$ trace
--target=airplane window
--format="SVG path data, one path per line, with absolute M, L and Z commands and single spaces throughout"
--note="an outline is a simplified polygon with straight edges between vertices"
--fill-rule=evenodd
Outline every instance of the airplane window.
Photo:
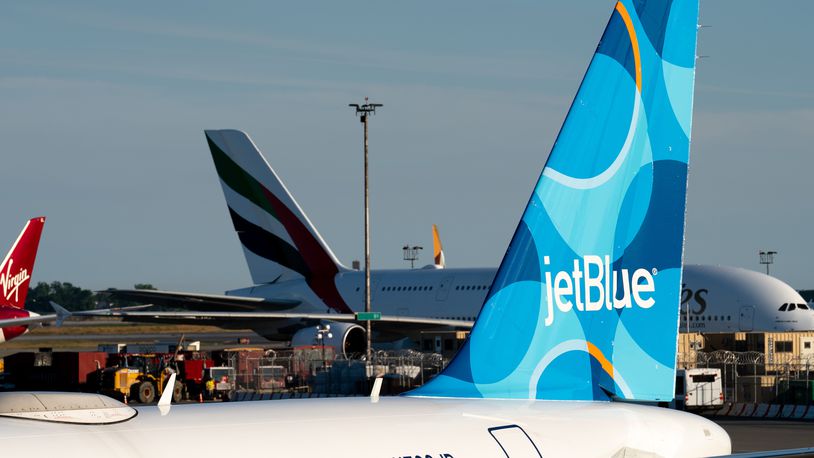
M 809 306 L 808 308 L 807 304 L 799 303 L 801 304 L 797 304 L 798 308 L 805 310 L 809 310 Z
M 459 286 L 457 286 L 456 285 L 455 290 L 459 290 Z
M 796 309 L 796 305 L 793 303 L 789 303 L 788 306 L 788 311 L 792 311 Z
M 783 304 L 782 304 L 778 310 L 781 311 L 785 312 L 789 304 L 785 303 Z
M 731 316 L 727 316 L 727 319 L 728 321 L 731 320 Z

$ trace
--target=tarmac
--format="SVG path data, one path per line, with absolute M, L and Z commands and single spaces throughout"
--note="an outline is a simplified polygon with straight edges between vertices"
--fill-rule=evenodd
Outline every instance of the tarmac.
M 814 422 L 796 421 L 762 420 L 731 418 L 713 418 L 713 420 L 727 431 L 732 441 L 733 453 L 754 452 L 783 449 L 792 449 L 814 447 Z M 814 453 L 796 456 L 810 456 L 814 457 Z

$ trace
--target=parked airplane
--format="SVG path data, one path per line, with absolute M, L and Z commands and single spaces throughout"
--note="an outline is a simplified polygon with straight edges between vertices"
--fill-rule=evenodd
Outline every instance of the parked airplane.
M 0 440 L 5 454 L 47 456 L 146 456 L 154 453 L 196 455 L 244 455 L 267 451 L 280 456 L 429 457 L 654 456 L 709 456 L 731 453 L 727 432 L 711 421 L 684 412 L 611 400 L 667 401 L 673 398 L 683 243 L 686 186 L 698 11 L 698 0 L 622 0 L 616 4 L 606 30 L 520 222 L 467 343 L 441 374 L 408 395 L 395 398 L 344 398 L 184 405 L 134 409 L 96 394 L 0 393 Z M 261 222 L 291 221 L 291 205 L 281 205 L 258 183 L 247 191 L 248 196 L 267 195 L 267 209 L 238 214 L 243 244 L 250 244 Z M 314 269 L 334 269 L 337 263 L 313 264 L 280 244 L 260 252 L 308 282 Z M 341 308 L 335 285 L 310 284 L 315 296 Z M 177 440 L 192 430 L 199 437 L 229 438 L 225 440 Z M 316 433 L 324 447 L 309 447 Z M 265 219 L 246 220 L 259 214 Z
M 59 325 L 69 317 L 74 316 L 95 315 L 109 313 L 117 313 L 144 309 L 145 305 L 113 309 L 95 310 L 91 312 L 70 312 L 54 302 L 49 302 L 55 312 L 51 314 L 41 315 L 25 309 L 25 303 L 30 284 L 30 279 L 32 275 L 39 243 L 44 225 L 45 217 L 37 217 L 28 221 L 17 238 L 0 267 L 0 288 L 2 292 L 0 296 L 0 343 L 13 339 L 28 332 L 32 325 L 55 322 Z
M 42 230 L 44 226 L 45 217 L 37 217 L 28 221 L 25 225 L 0 266 L 0 287 L 2 291 L 0 298 L 0 319 L 4 323 L 0 327 L 0 343 L 7 341 L 26 333 L 29 325 L 40 321 L 39 315 L 25 309 L 25 301 L 29 287 Z
M 680 328 L 682 332 L 697 332 L 708 333 L 810 331 L 814 330 L 814 312 L 798 292 L 781 280 L 759 272 L 733 267 L 701 265 L 685 265 L 681 300 L 682 308 Z M 686 318 L 689 310 L 689 322 Z
M 227 291 L 225 295 L 145 290 L 108 290 L 113 298 L 184 308 L 190 312 L 119 311 L 110 313 L 130 320 L 182 323 L 207 323 L 226 328 L 250 329 L 272 340 L 290 340 L 294 346 L 313 344 L 316 340 L 315 324 L 330 323 L 332 337 L 325 342 L 339 354 L 350 355 L 365 352 L 365 328 L 357 324 L 355 312 L 364 311 L 364 272 L 348 269 L 340 263 L 260 151 L 244 132 L 232 130 L 208 130 L 206 136 L 235 229 L 243 248 L 254 286 Z M 422 269 L 371 270 L 371 295 L 375 310 L 382 313 L 382 319 L 374 325 L 377 340 L 394 340 L 417 335 L 419 330 L 470 329 L 495 277 L 496 268 L 445 268 L 445 259 L 437 227 L 433 225 L 434 263 Z M 805 303 L 793 289 L 771 277 L 747 270 L 722 267 L 685 265 L 682 304 L 690 310 L 689 331 L 716 333 L 742 331 L 814 330 L 814 314 L 787 314 L 775 319 L 775 311 L 784 303 Z M 685 315 L 680 330 L 687 332 Z
M 781 280 L 759 272 L 734 267 L 703 265 L 684 265 L 682 281 L 680 332 L 701 332 L 706 334 L 744 332 L 771 332 L 814 331 L 814 309 L 805 300 L 800 293 Z M 441 252 L 441 243 L 436 225 L 432 225 L 434 253 Z M 445 268 L 444 264 L 439 265 L 436 260 L 435 268 Z

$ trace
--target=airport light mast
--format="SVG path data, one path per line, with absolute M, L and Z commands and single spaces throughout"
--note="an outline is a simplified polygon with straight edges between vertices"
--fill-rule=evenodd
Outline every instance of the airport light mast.
M 415 263 L 419 258 L 419 251 L 424 249 L 422 246 L 415 246 L 403 245 L 403 260 L 411 262 L 411 269 L 415 269 Z
M 760 264 L 764 264 L 766 267 L 766 274 L 769 275 L 770 271 L 770 266 L 774 261 L 774 255 L 779 253 L 777 251 L 773 251 L 759 250 Z
M 369 178 L 368 155 L 368 120 L 370 115 L 375 115 L 376 109 L 382 107 L 383 104 L 369 103 L 368 97 L 365 97 L 365 103 L 361 105 L 357 104 L 349 104 L 349 107 L 355 108 L 355 113 L 359 118 L 364 127 L 364 238 L 365 260 L 365 302 L 366 324 L 366 360 L 369 365 L 372 358 L 372 329 L 370 316 L 371 312 L 370 275 L 369 207 Z

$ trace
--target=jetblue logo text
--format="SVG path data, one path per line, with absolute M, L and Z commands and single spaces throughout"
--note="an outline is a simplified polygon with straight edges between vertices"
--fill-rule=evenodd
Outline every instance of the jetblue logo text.
M 593 255 L 585 255 L 581 261 L 576 258 L 573 262 L 573 270 L 569 272 L 561 271 L 552 276 L 551 272 L 545 272 L 545 278 L 548 312 L 544 324 L 549 327 L 554 322 L 554 306 L 564 314 L 575 308 L 580 312 L 598 311 L 604 308 L 609 310 L 616 309 L 631 308 L 635 305 L 643 309 L 650 309 L 656 301 L 651 295 L 656 291 L 653 275 L 657 274 L 641 268 L 634 270 L 631 276 L 627 268 L 619 272 L 611 270 L 610 256 L 601 257 Z M 543 262 L 546 266 L 550 265 L 550 256 L 544 256 Z

